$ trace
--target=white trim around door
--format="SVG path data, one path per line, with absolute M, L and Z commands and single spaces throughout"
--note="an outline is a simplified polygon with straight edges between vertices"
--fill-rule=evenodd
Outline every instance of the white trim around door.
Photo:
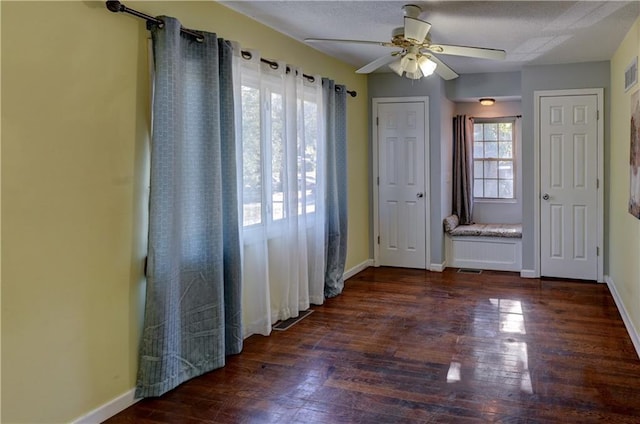
M 394 103 L 414 103 L 418 102 L 424 104 L 424 181 L 425 223 L 425 270 L 429 267 L 431 262 L 430 243 L 430 195 L 429 184 L 430 178 L 429 155 L 430 146 L 429 141 L 429 98 L 425 96 L 417 97 L 384 97 L 372 99 L 372 117 L 371 121 L 372 141 L 372 173 L 373 211 L 373 226 L 374 266 L 380 266 L 380 246 L 378 242 L 380 234 L 380 225 L 379 200 L 380 196 L 378 183 L 380 174 L 379 169 L 379 156 L 378 145 L 379 145 L 377 120 L 379 105 Z
M 541 277 L 541 233 L 540 220 L 541 194 L 540 189 L 541 167 L 540 158 L 541 132 L 540 128 L 541 122 L 540 109 L 542 97 L 594 95 L 597 97 L 598 118 L 597 123 L 597 182 L 599 186 L 597 197 L 597 243 L 598 249 L 597 264 L 598 268 L 597 277 L 598 282 L 604 282 L 603 263 L 604 253 L 603 249 L 604 241 L 604 88 L 588 88 L 584 89 L 554 90 L 534 91 L 534 140 L 535 144 L 534 153 L 534 251 L 534 274 L 530 277 Z

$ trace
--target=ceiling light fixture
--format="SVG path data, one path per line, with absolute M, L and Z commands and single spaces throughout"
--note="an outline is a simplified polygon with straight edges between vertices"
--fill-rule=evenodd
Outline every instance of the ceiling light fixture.
M 403 57 L 391 63 L 389 66 L 394 72 L 400 76 L 404 75 L 410 79 L 416 80 L 433 74 L 437 66 L 435 62 L 431 60 L 429 55 L 423 55 L 415 46 L 414 48 L 409 48 Z
M 418 60 L 418 64 L 422 72 L 423 76 L 430 76 L 435 70 L 437 66 L 437 64 L 425 56 L 421 56 Z
M 416 55 L 412 53 L 408 53 L 401 59 L 401 63 L 402 67 L 406 73 L 416 73 L 418 69 L 417 57 Z
M 479 99 L 480 104 L 484 106 L 491 106 L 495 104 L 495 99 L 491 98 L 483 98 Z

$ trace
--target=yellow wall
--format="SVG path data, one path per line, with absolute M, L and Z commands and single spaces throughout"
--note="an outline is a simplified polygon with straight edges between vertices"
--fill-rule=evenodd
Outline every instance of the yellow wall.
M 608 273 L 616 288 L 635 327 L 637 333 L 640 328 L 640 221 L 628 213 L 628 205 L 630 186 L 629 164 L 630 146 L 630 95 L 640 88 L 640 83 L 624 93 L 624 71 L 633 58 L 640 55 L 640 19 L 638 19 L 621 44 L 611 61 L 611 104 L 610 177 L 607 186 L 609 193 L 609 250 L 608 254 L 609 262 Z
M 130 390 L 135 382 L 143 286 L 142 261 L 145 254 L 146 211 L 145 206 L 148 118 L 149 113 L 145 23 L 133 17 L 109 13 L 102 2 L 1 2 L 2 104 L 2 388 L 2 422 L 68 422 Z M 244 47 L 260 49 L 264 56 L 302 66 L 306 72 L 328 76 L 358 92 L 358 97 L 348 99 L 349 177 L 349 237 L 347 269 L 369 259 L 368 189 L 368 119 L 366 77 L 354 74 L 354 69 L 252 21 L 214 2 L 125 2 L 127 6 L 155 15 L 165 14 L 179 18 L 184 26 L 217 32 L 219 36 L 241 42 Z

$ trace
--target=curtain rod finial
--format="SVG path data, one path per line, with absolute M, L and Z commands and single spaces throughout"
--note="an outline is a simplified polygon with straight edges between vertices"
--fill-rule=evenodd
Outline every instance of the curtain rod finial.
M 124 7 L 124 5 L 122 5 L 120 1 L 116 0 L 109 0 L 105 2 L 106 4 L 106 8 L 112 12 L 116 13 L 119 12 L 123 11 Z

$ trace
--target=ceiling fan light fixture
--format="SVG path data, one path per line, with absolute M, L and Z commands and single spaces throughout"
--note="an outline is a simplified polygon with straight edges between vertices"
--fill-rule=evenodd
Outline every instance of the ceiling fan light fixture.
M 390 69 L 392 69 L 398 76 L 402 76 L 404 69 L 402 65 L 402 60 L 400 59 L 396 61 L 395 61 L 388 65 Z
M 416 54 L 412 53 L 408 53 L 401 59 L 401 63 L 402 69 L 408 73 L 415 73 L 418 69 L 418 65 L 417 58 Z
M 425 56 L 421 56 L 418 60 L 418 64 L 423 75 L 424 76 L 430 76 L 435 70 L 437 66 L 437 64 L 431 60 L 430 59 L 429 57 Z
M 439 59 L 439 54 L 485 59 L 502 60 L 506 58 L 506 52 L 499 49 L 442 44 L 433 44 L 429 32 L 432 24 L 421 19 L 422 8 L 414 4 L 407 4 L 402 7 L 404 14 L 404 26 L 392 29 L 390 41 L 381 41 L 350 39 L 305 38 L 305 42 L 326 42 L 349 43 L 389 47 L 397 50 L 388 55 L 383 56 L 370 62 L 355 71 L 359 74 L 368 74 L 387 64 L 400 78 L 407 72 L 413 78 L 430 76 L 434 72 L 445 80 L 451 80 L 460 76 L 446 64 Z
M 421 73 L 420 69 L 417 69 L 416 72 L 406 72 L 405 75 L 408 78 L 413 80 L 417 80 L 422 78 L 423 76 L 422 71 Z
M 480 104 L 484 106 L 491 106 L 495 104 L 495 99 L 491 98 L 483 98 L 479 99 Z

